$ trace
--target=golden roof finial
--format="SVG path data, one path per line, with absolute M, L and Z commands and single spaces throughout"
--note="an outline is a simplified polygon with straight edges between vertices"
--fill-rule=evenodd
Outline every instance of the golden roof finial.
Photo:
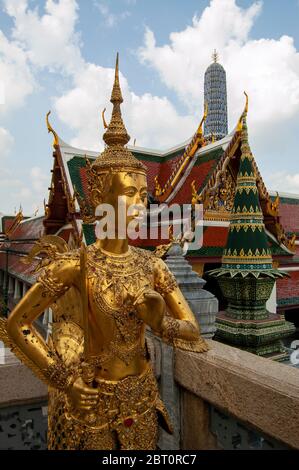
M 200 137 L 204 136 L 203 135 L 203 125 L 206 120 L 206 119 L 208 115 L 208 104 L 209 103 L 205 102 L 204 107 L 204 113 L 197 130 L 197 135 Z
M 246 113 L 247 115 L 248 111 L 248 102 L 249 100 L 248 95 L 245 90 L 244 93 L 246 98 L 246 102 L 245 105 L 244 114 Z
M 212 59 L 214 63 L 217 63 L 219 58 L 219 55 L 216 49 L 215 48 L 212 55 Z
M 112 115 L 111 120 L 106 132 L 104 133 L 103 138 L 105 142 L 108 146 L 113 146 L 118 145 L 125 146 L 129 142 L 130 138 L 128 134 L 122 119 L 121 111 L 120 106 L 123 101 L 119 80 L 119 56 L 117 52 L 114 83 L 110 100 L 113 105 Z
M 242 131 L 243 125 L 243 121 L 246 116 L 248 112 L 248 104 L 249 100 L 248 95 L 244 90 L 244 94 L 246 98 L 245 106 L 243 112 L 240 117 L 237 126 L 237 131 Z
M 196 182 L 194 179 L 191 184 L 191 190 L 192 198 L 191 202 L 192 206 L 193 206 L 201 202 L 201 196 L 198 194 L 196 186 Z
M 57 134 L 52 127 L 49 121 L 49 117 L 51 113 L 51 111 L 49 111 L 46 116 L 46 121 L 48 132 L 49 133 L 51 132 L 53 134 L 54 138 L 53 145 L 54 147 L 59 145 L 59 138 Z

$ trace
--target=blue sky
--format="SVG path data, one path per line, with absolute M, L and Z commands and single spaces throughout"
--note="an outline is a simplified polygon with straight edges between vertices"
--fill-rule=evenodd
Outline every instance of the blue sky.
M 249 127 L 251 144 L 263 176 L 269 188 L 299 193 L 298 149 L 299 145 L 299 0 L 266 0 L 259 2 L 248 0 L 76 0 L 1 0 L 0 27 L 0 84 L 5 92 L 5 101 L 0 107 L 0 212 L 12 212 L 21 203 L 27 213 L 32 213 L 37 206 L 42 214 L 42 199 L 46 197 L 50 178 L 52 138 L 47 133 L 44 116 L 49 109 L 53 110 L 51 118 L 54 127 L 64 140 L 82 148 L 101 149 L 102 126 L 97 116 L 109 99 L 116 50 L 120 52 L 121 80 L 125 98 L 124 113 L 130 135 L 137 140 L 137 144 L 157 148 L 166 148 L 177 144 L 192 135 L 202 114 L 203 102 L 203 75 L 215 47 L 219 50 L 220 60 L 227 70 L 230 129 L 234 125 L 244 105 L 243 90 L 248 91 L 250 98 Z

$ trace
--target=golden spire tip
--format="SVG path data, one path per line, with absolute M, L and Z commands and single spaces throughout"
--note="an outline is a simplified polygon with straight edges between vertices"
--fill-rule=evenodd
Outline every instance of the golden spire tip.
M 120 106 L 123 101 L 122 94 L 119 81 L 119 56 L 118 52 L 116 57 L 115 72 L 115 77 L 111 97 L 110 101 L 113 105 L 112 115 L 110 123 L 106 129 L 103 138 L 105 142 L 108 146 L 116 145 L 120 145 L 124 146 L 129 142 L 130 136 L 128 135 L 122 119 L 121 111 Z
M 214 63 L 217 63 L 219 58 L 219 55 L 216 49 L 214 49 L 214 51 L 212 55 L 212 59 Z
M 46 115 L 46 123 L 48 131 L 48 133 L 52 133 L 54 138 L 53 144 L 54 148 L 56 145 L 59 145 L 59 139 L 57 134 L 54 130 L 50 123 L 49 118 L 51 111 L 49 111 Z
M 119 54 L 117 51 L 116 59 L 115 72 L 115 76 L 117 76 L 118 78 L 119 72 Z
M 249 98 L 247 93 L 246 92 L 245 90 L 244 93 L 244 94 L 246 98 L 246 102 L 244 112 L 245 113 L 247 114 L 248 110 L 248 104 Z

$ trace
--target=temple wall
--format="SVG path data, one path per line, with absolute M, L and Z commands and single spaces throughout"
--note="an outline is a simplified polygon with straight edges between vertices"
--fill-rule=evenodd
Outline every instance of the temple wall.
M 0 342 L 0 450 L 10 449 L 14 450 L 25 449 L 31 450 L 40 449 L 46 449 L 47 411 L 47 387 L 37 379 L 27 367 L 21 364 L 9 350 L 4 347 L 2 342 Z

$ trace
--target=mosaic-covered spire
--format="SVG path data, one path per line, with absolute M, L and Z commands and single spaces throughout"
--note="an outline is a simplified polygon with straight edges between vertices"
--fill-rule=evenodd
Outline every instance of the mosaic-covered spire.
M 246 118 L 247 116 L 248 98 L 240 127 L 236 132 L 241 131 L 241 153 L 236 185 L 236 190 L 230 223 L 227 244 L 223 254 L 221 267 L 208 273 L 217 279 L 223 297 L 227 303 L 225 311 L 218 314 L 216 324 L 217 329 L 215 339 L 247 350 L 258 355 L 278 360 L 286 358 L 288 354 L 284 349 L 281 340 L 294 332 L 294 326 L 286 321 L 278 314 L 268 312 L 266 304 L 270 297 L 277 278 L 283 277 L 287 274 L 272 267 L 272 258 L 265 229 L 262 210 L 260 204 L 255 172 L 253 166 L 253 156 L 248 141 L 248 135 Z
M 218 63 L 218 54 L 215 50 L 212 56 L 213 62 L 208 68 L 205 73 L 204 82 L 204 101 L 207 105 L 208 109 L 208 114 L 204 128 L 204 136 L 207 141 L 220 140 L 228 134 L 227 100 L 226 73 L 222 65 Z
M 245 112 L 243 118 L 243 122 L 241 138 L 241 153 L 239 170 L 237 178 L 236 192 L 232 211 L 227 244 L 223 254 L 222 264 L 222 268 L 227 269 L 251 271 L 258 271 L 272 269 L 272 258 L 270 249 L 268 246 L 262 211 L 260 206 L 258 190 L 256 182 L 256 178 L 252 164 L 253 156 L 249 145 L 247 125 Z

